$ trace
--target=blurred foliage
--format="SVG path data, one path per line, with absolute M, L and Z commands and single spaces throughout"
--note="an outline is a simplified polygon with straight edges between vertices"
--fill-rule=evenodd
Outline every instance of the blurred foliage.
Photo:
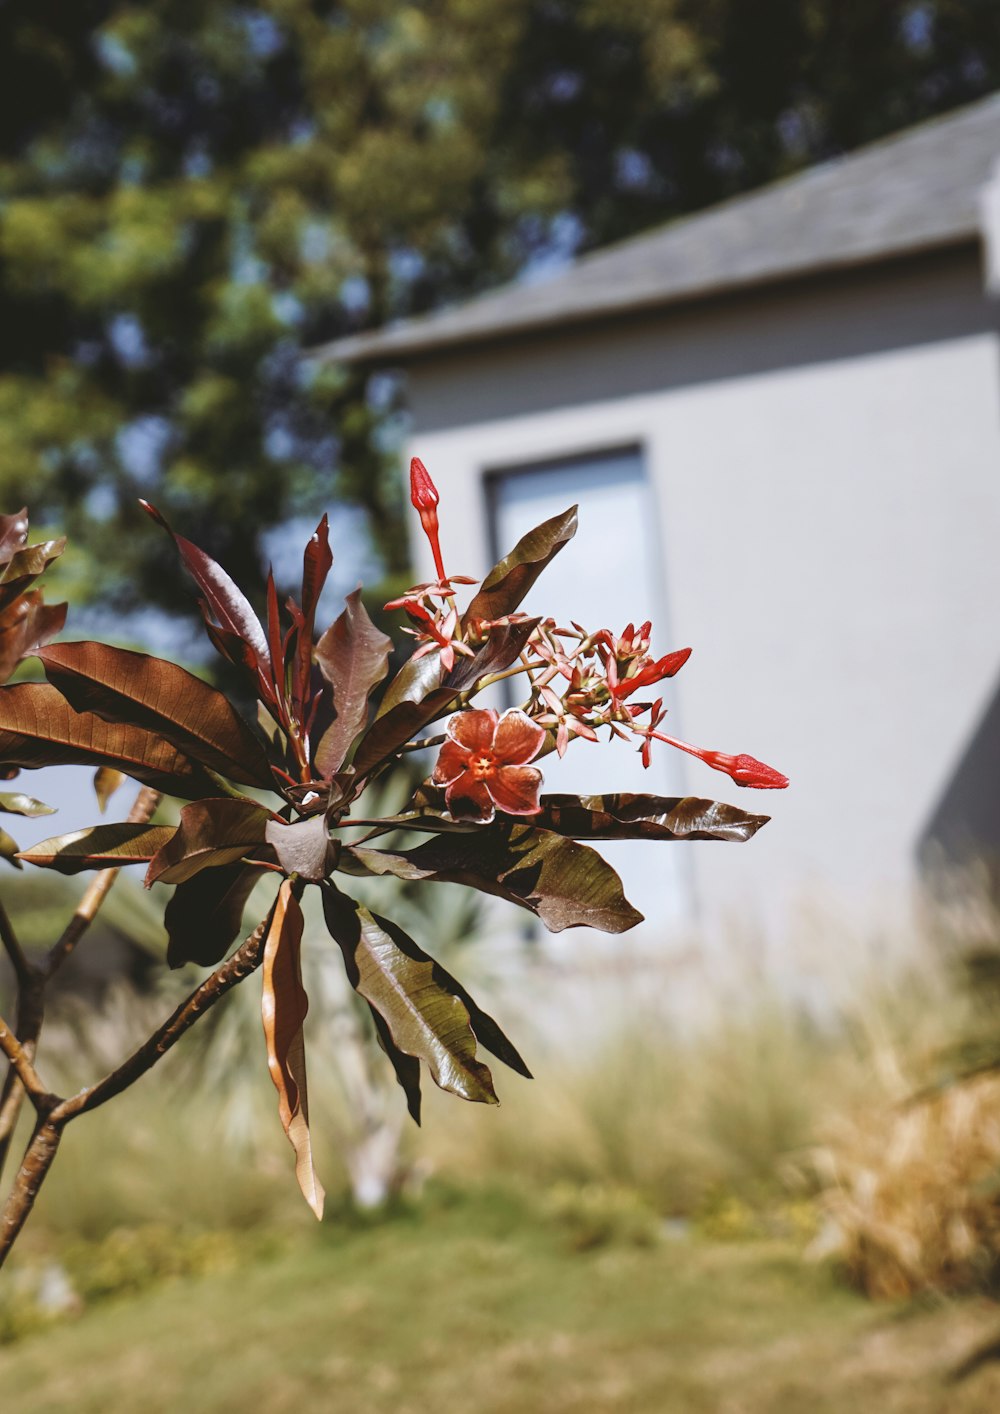
M 300 355 L 325 340 L 466 295 L 531 266 L 647 227 L 983 94 L 1000 83 L 1000 14 L 994 0 L 825 0 L 642 0 L 426 0 L 422 3 L 310 0 L 165 0 L 154 6 L 111 0 L 10 0 L 0 8 L 0 505 L 19 506 L 29 486 L 34 508 L 86 547 L 65 570 L 107 603 L 130 608 L 139 594 L 166 607 L 188 607 L 189 596 L 164 569 L 170 546 L 137 524 L 133 498 L 149 494 L 242 583 L 259 584 L 262 530 L 337 497 L 365 508 L 387 574 L 398 573 L 407 558 L 391 455 L 398 432 L 398 386 L 389 378 L 334 369 Z

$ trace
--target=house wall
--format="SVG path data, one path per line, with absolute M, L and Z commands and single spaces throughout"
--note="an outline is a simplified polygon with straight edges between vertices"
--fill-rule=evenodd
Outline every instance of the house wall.
M 983 298 L 978 253 L 968 249 L 604 326 L 471 349 L 415 365 L 410 372 L 411 447 L 430 467 L 441 491 L 443 540 L 448 561 L 478 575 L 490 566 L 483 479 L 499 467 L 635 444 L 641 446 L 654 489 L 670 640 L 660 650 L 691 643 L 695 654 L 668 692 L 676 731 L 701 745 L 758 755 L 792 777 L 787 793 L 750 793 L 685 756 L 675 772 L 680 788 L 774 814 L 771 824 L 748 846 L 663 846 L 690 849 L 697 922 L 710 938 L 733 922 L 777 936 L 795 932 L 802 907 L 854 921 L 896 916 L 908 895 L 919 851 L 940 838 L 959 849 L 970 833 L 999 835 L 996 782 L 981 765 L 1000 759 L 1000 624 L 1000 355 L 995 308 Z M 581 562 L 580 575 L 600 573 L 599 566 Z

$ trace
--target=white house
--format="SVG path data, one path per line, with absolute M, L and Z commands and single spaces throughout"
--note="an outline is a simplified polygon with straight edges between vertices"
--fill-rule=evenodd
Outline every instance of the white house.
M 773 815 L 771 824 L 748 845 L 656 845 L 610 851 L 637 903 L 667 936 L 692 924 L 711 933 L 733 918 L 780 929 L 803 902 L 865 920 L 890 914 L 907 899 L 923 860 L 1000 852 L 1000 330 L 994 293 L 1000 286 L 1000 95 L 780 183 L 586 257 L 542 283 L 519 283 L 430 317 L 337 342 L 323 356 L 406 370 L 413 426 L 407 452 L 419 453 L 439 485 L 445 558 L 452 571 L 481 575 L 528 525 L 578 500 L 581 532 L 538 582 L 527 606 L 614 629 L 651 616 L 658 652 L 691 645 L 695 655 L 668 688 L 671 731 L 703 746 L 754 754 L 791 776 L 787 792 L 752 793 L 667 747 L 645 778 L 634 755 L 577 743 L 548 787 L 633 788 L 716 797 Z

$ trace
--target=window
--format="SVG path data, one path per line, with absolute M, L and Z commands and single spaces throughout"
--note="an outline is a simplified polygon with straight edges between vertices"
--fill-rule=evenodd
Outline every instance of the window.
M 662 653 L 683 645 L 672 641 L 665 605 L 665 585 L 657 543 L 656 509 L 638 447 L 490 473 L 486 484 L 495 548 L 500 555 L 537 524 L 578 502 L 581 514 L 576 538 L 550 563 L 522 606 L 529 611 L 554 615 L 561 624 L 573 619 L 591 630 L 607 627 L 619 633 L 629 621 L 654 620 L 653 650 Z M 552 755 L 544 759 L 545 790 L 597 794 L 604 788 L 668 795 L 683 794 L 683 761 L 667 747 L 654 751 L 651 769 L 643 770 L 636 748 L 624 742 L 574 742 L 562 762 Z M 622 876 L 628 896 L 647 917 L 647 931 L 689 919 L 691 888 L 682 845 L 630 842 L 626 844 L 601 844 L 599 849 Z M 678 734 L 678 681 L 663 685 L 671 708 L 671 728 Z M 513 679 L 511 701 L 515 700 L 518 680 Z

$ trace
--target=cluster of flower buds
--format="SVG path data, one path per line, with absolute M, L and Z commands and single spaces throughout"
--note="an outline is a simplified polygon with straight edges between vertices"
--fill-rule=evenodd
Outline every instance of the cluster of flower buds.
M 529 695 L 517 710 L 519 721 L 529 720 L 539 731 L 532 756 L 520 756 L 516 762 L 523 772 L 529 759 L 553 749 L 562 757 L 574 737 L 597 742 L 601 727 L 611 736 L 638 741 L 643 766 L 650 766 L 652 742 L 659 741 L 697 757 L 711 768 L 726 773 L 737 785 L 761 789 L 783 788 L 789 783 L 782 773 L 746 754 L 733 755 L 695 746 L 659 731 L 666 713 L 661 696 L 651 701 L 636 701 L 635 694 L 673 677 L 686 663 L 692 651 L 687 647 L 656 658 L 650 651 L 652 624 L 628 624 L 619 636 L 606 627 L 591 633 L 574 621 L 567 629 L 546 618 L 535 627 L 517 666 L 478 681 L 475 691 L 500 678 L 523 674 Z M 412 588 L 385 608 L 405 610 L 412 623 L 408 631 L 418 640 L 417 657 L 438 650 L 444 672 L 452 670 L 457 655 L 471 656 L 496 625 L 524 621 L 527 616 L 516 612 L 499 621 L 462 620 L 455 603 L 454 586 L 477 583 L 465 575 L 446 575 L 439 540 L 438 493 L 423 463 L 415 457 L 410 466 L 411 498 L 431 547 L 438 579 Z M 464 735 L 449 735 L 435 779 L 443 782 L 458 759 L 458 745 L 465 747 Z M 462 786 L 462 798 L 484 813 L 488 803 L 485 787 L 475 790 Z M 497 729 L 495 714 L 480 727 L 487 735 Z M 528 813 L 523 800 L 517 812 L 498 798 L 497 803 L 509 813 Z M 449 797 L 460 798 L 449 784 Z

